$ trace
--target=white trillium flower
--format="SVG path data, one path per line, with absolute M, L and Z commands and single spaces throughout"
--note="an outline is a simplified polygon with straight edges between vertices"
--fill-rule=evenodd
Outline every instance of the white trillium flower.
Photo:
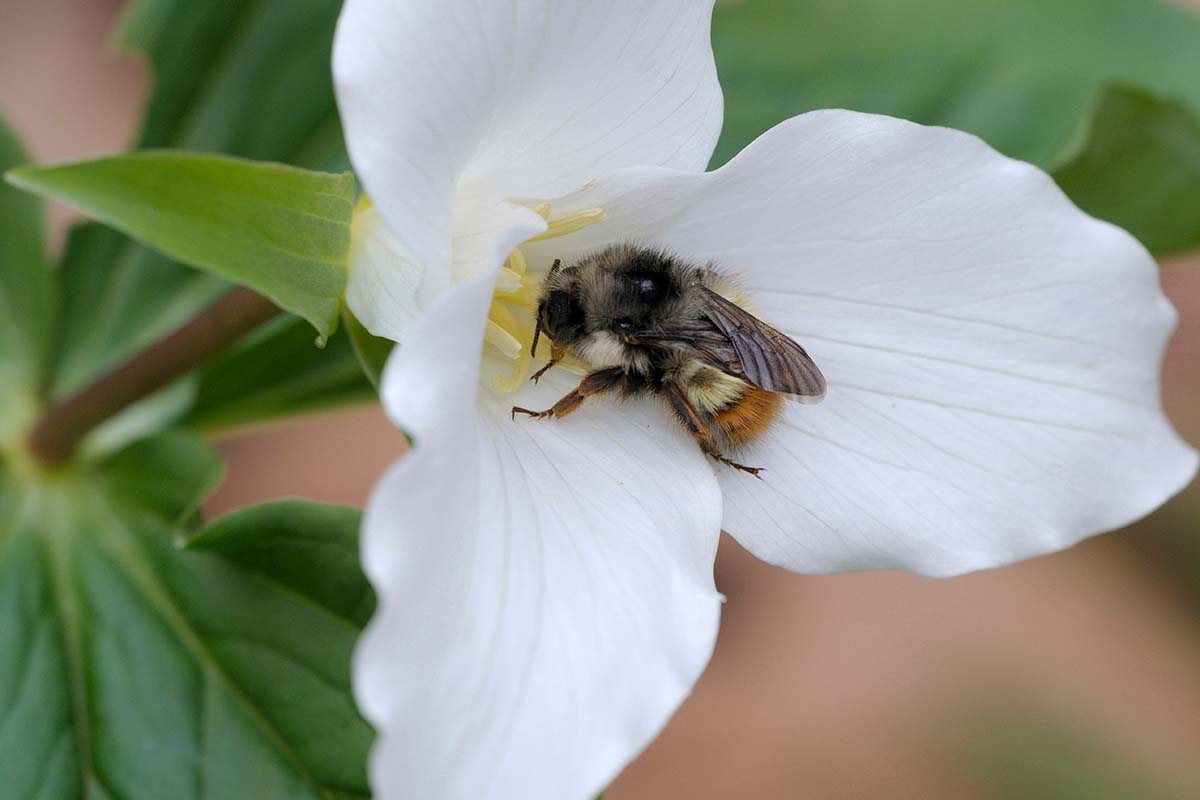
M 711 0 L 346 0 L 335 43 L 334 70 L 350 155 L 372 201 L 356 217 L 348 301 L 371 331 L 399 341 L 383 379 L 383 405 L 416 443 L 376 486 L 364 522 L 363 559 L 381 603 L 356 655 L 355 692 L 379 736 L 370 767 L 377 798 L 591 798 L 659 732 L 703 670 L 714 645 L 721 605 L 711 570 L 721 528 L 765 561 L 806 573 L 895 568 L 947 576 L 1056 550 L 1147 514 L 1190 480 L 1197 463 L 1161 412 L 1157 372 L 1175 314 L 1159 288 L 1155 263 L 1128 234 L 1077 211 L 1045 174 L 958 132 L 846 111 L 818 111 L 781 123 L 716 172 L 703 173 L 719 133 L 723 106 L 710 46 Z M 553 258 L 569 264 L 607 244 L 632 241 L 664 247 L 695 263 L 716 262 L 740 276 L 761 317 L 803 344 L 829 380 L 828 398 L 818 406 L 787 403 L 780 420 L 742 459 L 766 470 L 764 482 L 711 462 L 655 402 L 592 401 L 564 421 L 510 420 L 511 407 L 546 408 L 578 383 L 578 373 L 557 367 L 536 385 L 527 382 L 536 293 Z

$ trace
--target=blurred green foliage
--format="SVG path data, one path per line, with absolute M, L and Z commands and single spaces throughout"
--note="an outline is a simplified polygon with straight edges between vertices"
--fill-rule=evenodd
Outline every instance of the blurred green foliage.
M 228 286 L 223 281 L 172 261 L 94 223 L 75 228 L 58 271 L 46 269 L 41 204 L 32 196 L 0 184 L 0 470 L 0 800 L 104 798 L 139 800 L 200 796 L 253 800 L 346 800 L 367 797 L 366 753 L 374 734 L 355 708 L 350 689 L 350 654 L 366 610 L 347 617 L 311 598 L 354 592 L 360 605 L 368 600 L 356 556 L 357 514 L 310 505 L 298 512 L 242 516 L 223 525 L 220 546 L 190 553 L 178 549 L 178 535 L 197 526 L 197 505 L 216 485 L 223 469 L 215 452 L 188 432 L 160 432 L 189 409 L 198 423 L 241 422 L 372 393 L 344 336 L 320 351 L 311 325 L 294 317 L 277 322 L 192 378 L 126 410 L 68 464 L 48 469 L 31 462 L 20 441 L 41 409 L 196 313 Z M 157 81 L 141 143 L 147 146 L 192 147 L 324 167 L 344 165 L 327 64 L 337 0 L 194 0 L 183 2 L 144 1 L 133 6 L 128 37 L 149 50 Z M 0 168 L 15 166 L 25 158 L 5 128 L 0 131 Z M 246 555 L 266 551 L 287 574 L 271 573 Z M 291 585 L 302 578 L 307 595 Z
M 395 345 L 393 341 L 372 335 L 348 308 L 343 308 L 343 323 L 348 336 L 352 342 L 362 369 L 374 386 L 378 389 L 386 361 Z
M 1200 493 L 1197 486 L 1175 497 L 1151 517 L 1134 526 L 1127 544 L 1130 555 L 1139 558 L 1155 571 L 1200 621 Z
M 0 331 L 0 385 L 7 388 L 0 395 L 0 445 L 28 424 L 45 380 L 45 368 L 51 347 L 54 312 L 54 279 L 43 260 L 44 240 L 44 216 L 41 201 L 0 181 Z M 27 160 L 24 150 L 4 121 L 0 119 L 0 173 Z
M 372 731 L 356 712 L 350 690 L 350 652 L 361 625 L 302 597 L 288 585 L 228 557 L 178 551 L 175 536 L 219 479 L 222 467 L 216 453 L 190 434 L 175 431 L 145 439 L 100 462 L 39 474 L 8 461 L 0 469 L 0 710 L 1 800 L 76 800 L 81 797 L 145 800 L 202 796 L 252 800 L 342 800 L 368 796 L 365 767 Z M 318 595 L 364 584 L 352 548 L 343 559 L 311 558 L 355 545 L 357 514 L 349 531 L 335 525 L 303 526 L 303 536 L 281 536 L 290 518 L 270 529 L 225 531 L 224 549 L 253 550 L 253 540 L 275 537 L 273 559 L 304 579 L 308 594 Z
M 125 46 L 146 53 L 155 81 L 137 146 L 144 148 L 184 148 L 294 164 L 305 168 L 337 171 L 348 168 L 334 101 L 329 61 L 340 0 L 135 0 L 127 9 L 119 39 Z M 221 280 L 175 262 L 108 229 L 88 225 L 72 233 L 63 269 L 64 287 L 52 396 L 63 396 L 194 315 L 228 286 Z M 281 364 L 298 373 L 342 376 L 338 386 L 294 384 L 296 392 L 319 387 L 321 393 L 291 396 L 244 376 L 242 387 L 249 394 L 272 391 L 273 401 L 259 410 L 274 415 L 373 396 L 369 381 L 351 368 L 356 363 L 349 347 L 311 348 L 280 351 Z M 259 418 L 246 409 L 227 417 L 245 424 Z M 302 331 L 306 323 L 296 318 L 291 323 Z
M 1134 88 L 1120 87 L 1106 90 L 1090 121 L 1090 138 L 1053 173 L 1059 184 L 1084 211 L 1135 232 L 1147 247 L 1158 253 L 1183 252 L 1200 245 L 1200 121 L 1183 103 L 1167 101 Z
M 1004 153 L 1055 170 L 1090 138 L 1101 149 L 1123 134 L 1110 130 L 1136 122 L 1138 130 L 1126 133 L 1121 156 L 1137 155 L 1137 165 L 1092 157 L 1084 170 L 1077 162 L 1063 181 L 1071 196 L 1088 210 L 1125 226 L 1157 252 L 1177 250 L 1200 243 L 1200 184 L 1181 178 L 1176 169 L 1182 162 L 1196 175 L 1197 115 L 1200 109 L 1200 16 L 1151 0 L 750 0 L 719 8 L 714 21 L 714 46 L 726 98 L 726 127 L 712 163 L 723 164 L 761 132 L 792 115 L 817 108 L 842 108 L 897 116 L 925 124 L 955 127 L 976 134 Z M 1130 86 L 1173 102 L 1170 113 L 1142 109 L 1136 121 L 1101 97 L 1111 85 Z M 1102 199 L 1098 196 L 1120 181 L 1122 191 Z
M 204 432 L 251 424 L 265 419 L 316 410 L 330 406 L 365 402 L 376 397 L 371 384 L 366 382 L 352 346 L 351 331 L 348 326 L 328 341 L 325 352 L 314 357 L 314 333 L 312 327 L 287 316 L 264 326 L 216 361 L 201 368 L 196 377 L 193 396 L 182 420 L 187 427 Z
M 1183 99 L 1193 109 L 1200 109 L 1200 17 L 1154 0 L 793 0 L 748 0 L 719 8 L 714 19 L 714 45 L 727 102 L 726 128 L 714 161 L 722 164 L 762 131 L 792 115 L 817 108 L 841 108 L 892 115 L 923 123 L 957 128 L 974 133 L 1008 155 L 1050 168 L 1067 150 L 1107 84 L 1117 83 Z
M 357 629 L 365 628 L 376 607 L 375 594 L 358 566 L 360 510 L 348 507 L 329 505 L 296 499 L 270 502 L 236 511 L 221 518 L 188 540 L 189 550 L 218 553 L 269 583 L 284 588 Z
M 969 763 L 980 784 L 986 788 L 984 796 L 1002 800 L 1182 800 L 1186 797 L 1133 767 L 1117 755 L 1092 744 L 1086 734 L 1068 732 L 1049 725 L 1003 718 L 996 721 L 995 730 L 984 732 L 973 746 Z

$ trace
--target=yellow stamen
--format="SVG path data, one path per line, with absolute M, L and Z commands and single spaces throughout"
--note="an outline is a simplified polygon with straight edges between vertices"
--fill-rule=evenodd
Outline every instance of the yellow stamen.
M 527 263 L 522 252 L 519 248 L 514 248 L 508 259 L 509 268 L 521 276 L 525 276 L 527 269 Z
M 509 378 L 505 379 L 498 375 L 492 376 L 492 387 L 495 392 L 501 394 L 510 394 L 520 389 L 527 381 L 532 371 L 532 359 L 527 349 L 522 347 L 513 372 Z
M 517 359 L 524 348 L 521 341 L 515 337 L 500 323 L 489 316 L 485 332 L 485 342 L 496 348 L 505 357 L 511 359 Z M 494 308 L 492 314 L 496 313 Z
M 498 393 L 507 394 L 517 391 L 528 381 L 534 357 L 544 362 L 549 358 L 550 348 L 548 337 L 542 336 L 536 357 L 529 353 L 536 321 L 535 314 L 541 291 L 542 275 L 527 275 L 527 263 L 521 248 L 515 248 L 507 259 L 507 267 L 502 269 L 498 278 L 487 322 L 485 341 L 500 355 L 514 363 L 513 373 L 507 378 L 497 375 L 492 377 L 492 389 Z M 542 241 L 568 235 L 603 220 L 606 215 L 602 209 L 590 209 L 551 220 L 551 205 L 543 203 L 532 208 L 547 221 L 548 230 L 528 241 Z M 560 363 L 561 367 L 582 374 L 587 366 L 574 359 L 569 358 Z
M 512 303 L 525 309 L 531 310 L 536 309 L 539 298 L 539 287 L 527 284 L 514 291 L 496 291 L 496 299 Z
M 503 268 L 497 278 L 495 292 L 510 294 L 518 292 L 523 288 L 523 275 L 511 269 Z
M 556 238 L 576 232 L 601 221 L 607 216 L 603 209 L 595 208 L 582 211 L 554 220 L 548 220 L 549 229 L 545 232 L 528 241 L 535 242 Z

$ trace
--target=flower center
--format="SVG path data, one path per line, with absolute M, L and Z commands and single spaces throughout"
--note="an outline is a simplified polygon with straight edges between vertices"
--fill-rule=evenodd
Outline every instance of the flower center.
M 521 388 L 531 375 L 533 356 L 530 351 L 536 324 L 536 313 L 544 275 L 528 275 L 525 256 L 518 246 L 510 254 L 498 278 L 487 322 L 485 342 L 493 352 L 514 363 L 512 374 L 507 378 L 498 375 L 492 377 L 492 389 L 501 394 L 509 394 Z M 547 221 L 548 230 L 528 241 L 537 242 L 566 236 L 603 220 L 607 214 L 601 209 L 589 209 L 551 220 L 551 205 L 543 203 L 533 209 Z M 544 361 L 550 358 L 550 344 L 546 336 L 539 343 L 537 358 Z M 563 362 L 563 366 L 574 371 L 584 372 L 582 365 Z

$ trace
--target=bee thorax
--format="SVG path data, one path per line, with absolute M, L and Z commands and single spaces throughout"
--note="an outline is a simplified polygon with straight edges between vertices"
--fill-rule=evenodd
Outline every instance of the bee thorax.
M 644 374 L 650 371 L 650 358 L 643 352 L 622 342 L 615 333 L 607 331 L 599 331 L 585 336 L 571 345 L 576 355 L 594 368 L 615 367 L 622 367 L 632 371 Z

